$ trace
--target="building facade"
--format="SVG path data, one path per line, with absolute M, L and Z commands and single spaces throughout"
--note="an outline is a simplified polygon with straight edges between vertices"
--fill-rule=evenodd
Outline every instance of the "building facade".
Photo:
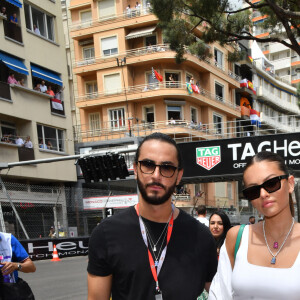
M 227 61 L 227 53 L 232 50 L 216 44 L 207 46 L 212 58 L 201 59 L 187 52 L 185 61 L 181 64 L 175 64 L 175 53 L 171 51 L 162 31 L 157 25 L 158 20 L 151 12 L 151 7 L 148 1 L 130 1 L 108 0 L 95 1 L 71 0 L 69 8 L 71 22 L 69 30 L 73 45 L 73 70 L 77 123 L 74 128 L 78 151 L 96 151 L 110 146 L 116 148 L 138 143 L 139 138 L 156 131 L 162 132 L 169 135 L 179 142 L 231 137 L 236 135 L 235 121 L 240 115 L 240 108 L 235 97 L 235 89 L 239 87 L 239 77 L 234 72 L 234 65 Z M 235 183 L 202 183 L 186 185 L 175 196 L 178 205 L 190 211 L 195 205 L 204 204 L 210 207 L 226 207 L 237 206 L 237 192 Z M 128 179 L 125 183 L 111 183 L 126 194 L 126 185 L 130 185 L 127 190 L 136 192 L 135 183 L 130 184 Z M 201 28 L 198 28 L 196 33 L 201 39 Z
M 61 6 L 60 2 L 48 0 L 43 2 L 37 1 L 6 1 L 2 0 L 0 6 L 6 8 L 6 13 L 0 14 L 0 131 L 0 163 L 8 163 L 61 157 L 74 154 L 74 145 L 70 104 L 70 94 L 68 84 L 69 77 L 67 68 L 64 35 L 62 29 Z M 62 194 L 65 184 L 76 181 L 76 170 L 73 161 L 21 166 L 1 171 L 1 177 L 7 184 L 12 199 L 18 210 L 25 203 L 31 203 L 30 207 L 39 207 L 40 211 L 51 210 L 48 220 L 39 218 L 37 222 L 45 224 L 39 235 L 48 230 L 53 223 L 53 205 L 58 205 L 57 214 L 61 216 L 66 213 L 64 200 L 58 200 L 56 188 L 51 191 L 51 186 L 60 187 Z M 1 194 L 2 212 L 0 209 L 0 215 L 10 209 L 4 187 L 1 185 Z M 39 190 L 33 188 L 39 184 L 46 188 Z M 38 233 L 34 232 L 30 237 L 38 237 Z M 9 220 L 14 226 L 18 226 L 15 221 Z M 67 220 L 61 225 L 67 228 Z M 6 222 L 5 217 L 2 228 Z
M 260 45 L 261 49 L 266 57 L 274 66 L 274 75 L 287 83 L 297 87 L 300 82 L 300 56 L 293 50 L 279 43 L 273 43 L 263 43 Z M 269 17 L 266 15 L 261 15 L 259 11 L 252 11 L 253 35 L 258 38 L 269 37 L 270 33 L 260 25 Z M 260 0 L 254 0 L 251 2 L 256 3 L 260 2 Z

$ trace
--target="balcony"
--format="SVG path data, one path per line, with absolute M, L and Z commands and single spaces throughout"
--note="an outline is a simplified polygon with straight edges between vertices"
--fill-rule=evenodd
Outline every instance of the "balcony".
M 273 64 L 276 71 L 279 70 L 283 69 L 290 68 L 291 61 L 290 57 L 287 57 L 285 58 L 272 61 L 272 65 Z
M 264 100 L 276 105 L 278 107 L 286 111 L 298 114 L 300 114 L 300 109 L 296 103 L 292 103 L 282 99 L 282 98 L 272 93 L 267 89 L 261 86 L 259 88 L 258 87 L 257 96 L 263 98 Z
M 261 118 L 262 125 L 266 125 L 270 127 L 274 128 L 274 133 L 281 132 L 297 132 L 300 130 L 296 126 L 291 123 L 292 124 L 288 124 L 288 122 L 286 119 L 286 117 L 284 121 L 279 121 L 277 117 L 269 117 L 264 114 L 263 114 Z
M 179 81 L 171 83 L 168 81 L 132 86 L 125 89 L 124 88 L 120 88 L 110 91 L 83 95 L 75 98 L 77 107 L 86 107 L 114 103 L 122 101 L 123 102 L 126 96 L 129 101 L 134 101 L 136 100 L 140 102 L 144 99 L 149 99 L 149 97 L 157 98 L 166 97 L 178 97 L 178 96 L 186 98 L 192 97 L 198 100 L 200 104 L 217 108 L 226 110 L 236 116 L 240 116 L 240 107 L 231 101 L 223 98 L 202 88 L 199 88 L 199 93 L 195 93 L 189 94 L 185 83 Z
M 143 60 L 139 59 L 141 56 L 145 60 L 147 56 L 151 56 L 151 60 L 156 59 L 167 59 L 175 57 L 175 52 L 171 50 L 168 44 L 157 44 L 150 47 L 144 47 L 133 49 L 128 50 L 123 52 L 119 52 L 117 56 L 104 56 L 96 57 L 80 60 L 73 61 L 74 73 L 79 74 L 84 72 L 95 71 L 99 69 L 99 65 L 98 67 L 97 64 L 101 64 L 101 69 L 103 68 L 116 67 L 116 58 L 121 58 L 126 57 L 128 65 L 136 63 L 143 64 Z M 222 67 L 215 63 L 214 59 L 208 58 L 202 59 L 188 52 L 187 51 L 185 57 L 188 62 L 192 62 L 197 64 L 197 66 L 210 72 L 215 73 L 217 71 L 229 76 L 231 82 L 232 86 L 239 87 L 239 83 L 241 79 L 241 77 L 230 70 L 227 71 Z
M 270 43 L 269 47 L 270 53 L 275 53 L 285 51 L 287 51 L 287 47 L 280 43 Z
M 33 148 L 26 148 L 15 144 L 15 141 L 17 137 L 13 137 L 11 136 L 8 138 L 4 136 L 1 138 L 0 145 L 0 151 L 1 161 L 4 162 L 16 162 L 20 161 L 34 160 L 35 159 L 34 150 Z
M 91 20 L 84 22 L 79 21 L 77 22 L 73 22 L 71 26 L 70 27 L 70 31 L 74 31 L 82 29 L 89 28 L 101 25 L 105 25 L 119 22 L 123 22 L 129 20 L 133 20 L 134 24 L 136 23 L 135 19 L 141 17 L 149 15 L 153 15 L 151 16 L 156 19 L 156 17 L 151 13 L 151 9 L 148 7 L 138 10 L 132 9 L 130 13 L 126 12 L 126 11 L 121 14 L 108 16 L 106 17 Z M 69 8 L 72 9 L 72 7 Z
M 237 137 L 236 128 L 236 122 L 230 122 L 219 124 L 220 123 L 201 124 L 203 123 L 194 124 L 187 120 L 166 120 L 155 122 L 146 122 L 145 120 L 141 120 L 137 118 L 131 119 L 128 121 L 123 118 L 121 123 L 125 125 L 118 128 L 115 127 L 115 121 L 104 122 L 101 124 L 101 128 L 95 129 L 90 129 L 89 125 L 82 125 L 74 126 L 74 137 L 76 142 L 91 142 L 107 140 L 119 139 L 130 136 L 135 137 L 140 137 L 148 135 L 154 132 L 161 132 L 171 136 L 178 141 L 184 142 L 211 139 L 219 139 L 227 137 Z M 219 127 L 223 128 L 221 133 Z M 225 128 L 227 125 L 227 130 L 225 133 Z M 131 123 L 135 120 L 135 124 Z
M 10 85 L 4 82 L 0 82 L 0 99 L 11 100 Z
M 20 26 L 10 22 L 6 20 L 3 20 L 4 26 L 4 33 L 5 37 L 6 37 L 15 41 L 20 42 L 18 43 L 23 43 L 22 39 L 21 28 Z

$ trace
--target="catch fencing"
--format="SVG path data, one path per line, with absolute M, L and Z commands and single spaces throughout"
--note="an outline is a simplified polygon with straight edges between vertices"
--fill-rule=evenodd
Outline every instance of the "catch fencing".
M 14 182 L 4 182 L 0 187 L 0 231 L 9 232 L 21 240 L 32 239 L 67 238 L 86 237 L 90 235 L 92 231 L 105 216 L 105 209 L 86 209 L 83 199 L 98 199 L 102 197 L 104 203 L 109 199 L 112 194 L 117 195 L 136 195 L 136 190 L 110 190 L 109 185 L 105 183 L 99 188 L 88 188 L 79 186 L 75 187 L 68 186 L 23 184 Z M 233 223 L 244 223 L 248 220 L 249 216 L 253 214 L 252 210 L 246 209 L 240 213 L 235 209 L 232 211 L 228 211 L 229 216 Z M 121 210 L 114 208 L 114 214 L 118 213 Z M 15 211 L 10 203 L 12 202 L 15 209 Z M 18 221 L 17 214 L 22 222 Z M 54 230 L 52 235 L 51 226 Z M 133 196 L 135 202 L 137 197 Z

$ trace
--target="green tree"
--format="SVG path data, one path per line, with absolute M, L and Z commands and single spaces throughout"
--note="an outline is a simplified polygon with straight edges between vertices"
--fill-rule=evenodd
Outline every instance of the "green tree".
M 177 52 L 176 58 L 178 62 L 182 61 L 184 54 L 187 49 L 193 53 L 200 56 L 205 55 L 205 43 L 209 43 L 217 41 L 222 45 L 228 44 L 235 45 L 233 42 L 241 40 L 255 40 L 260 43 L 277 42 L 293 50 L 300 55 L 300 46 L 297 40 L 300 36 L 300 0 L 264 0 L 254 3 L 249 0 L 244 0 L 244 6 L 241 8 L 236 8 L 230 0 L 151 0 L 153 11 L 159 20 L 159 26 L 164 30 L 164 34 L 172 50 Z M 253 35 L 251 18 L 252 12 L 257 12 L 263 16 L 268 16 L 265 20 L 257 25 L 270 33 L 267 37 L 258 38 Z M 235 60 L 239 58 L 236 52 L 231 59 Z

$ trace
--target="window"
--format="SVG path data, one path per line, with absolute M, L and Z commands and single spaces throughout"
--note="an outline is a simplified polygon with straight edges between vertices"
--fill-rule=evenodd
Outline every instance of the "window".
M 15 124 L 8 122 L 2 121 L 0 122 L 1 130 L 1 141 L 3 137 L 8 136 L 8 137 L 10 136 L 14 139 L 16 135 L 16 129 Z
M 103 18 L 116 15 L 115 14 L 115 0 L 101 0 L 103 1 L 98 1 L 99 17 L 99 18 Z
M 55 37 L 54 36 L 54 17 L 45 13 L 34 7 L 30 5 L 25 3 L 24 5 L 25 13 L 26 24 L 26 28 L 34 32 L 35 32 L 34 27 L 35 25 L 39 31 L 39 34 L 44 37 L 50 40 L 54 41 Z
M 42 125 L 37 125 L 38 138 L 39 142 L 39 147 L 45 149 L 57 151 L 64 152 L 64 131 L 53 127 L 50 127 Z
M 121 80 L 120 75 L 118 72 L 117 74 L 105 75 L 104 78 L 104 88 L 105 94 L 112 94 L 119 93 L 122 91 L 121 86 Z
M 197 123 L 197 109 L 192 107 L 191 108 L 191 121 L 194 121 L 192 122 Z
M 102 52 L 103 56 L 109 56 L 118 54 L 118 46 L 117 37 L 115 36 L 111 37 L 101 39 L 101 44 Z
M 125 112 L 124 108 L 118 108 L 120 109 L 115 109 L 109 110 L 110 123 L 111 129 L 115 130 L 124 129 L 125 125 Z
M 200 197 L 202 192 L 201 191 L 201 184 L 199 183 L 195 184 L 194 185 L 195 191 L 195 195 L 196 197 Z
M 151 123 L 154 122 L 154 107 L 152 106 L 148 107 L 144 107 L 143 110 L 144 108 L 144 119 L 147 123 Z
M 224 182 L 216 182 L 215 185 L 215 196 L 217 197 L 224 198 L 226 194 L 226 183 Z
M 85 23 L 92 20 L 92 14 L 90 10 L 86 11 L 84 11 L 80 12 L 80 17 L 81 23 Z
M 232 183 L 231 182 L 227 182 L 227 195 L 228 199 L 233 199 L 232 196 Z
M 87 116 L 89 116 L 89 128 L 91 132 L 93 135 L 97 133 L 100 129 L 100 114 L 98 113 L 91 113 Z
M 181 87 L 179 85 L 180 77 L 180 73 L 172 72 L 165 72 L 166 86 L 166 87 L 173 88 L 177 88 Z
M 215 83 L 215 88 L 216 100 L 220 101 L 224 101 L 224 86 L 218 83 Z
M 174 120 L 182 120 L 182 107 L 180 106 L 176 106 L 168 105 L 167 108 L 167 119 L 169 120 L 173 119 Z
M 156 45 L 157 43 L 156 35 L 151 36 L 145 37 L 145 45 L 147 46 Z
M 89 60 L 94 58 L 95 57 L 95 53 L 94 48 L 93 46 L 91 46 L 83 48 L 83 57 L 85 60 Z
M 222 116 L 215 114 L 213 114 L 213 120 L 214 130 L 215 134 L 221 134 L 223 133 L 222 122 Z
M 91 81 L 93 82 L 86 82 L 85 87 L 86 85 L 86 92 L 87 96 L 93 96 L 91 95 L 97 94 L 98 91 L 97 86 L 97 82 L 95 81 Z
M 223 54 L 222 52 L 215 48 L 214 51 L 214 53 L 215 63 L 218 68 L 223 69 Z

